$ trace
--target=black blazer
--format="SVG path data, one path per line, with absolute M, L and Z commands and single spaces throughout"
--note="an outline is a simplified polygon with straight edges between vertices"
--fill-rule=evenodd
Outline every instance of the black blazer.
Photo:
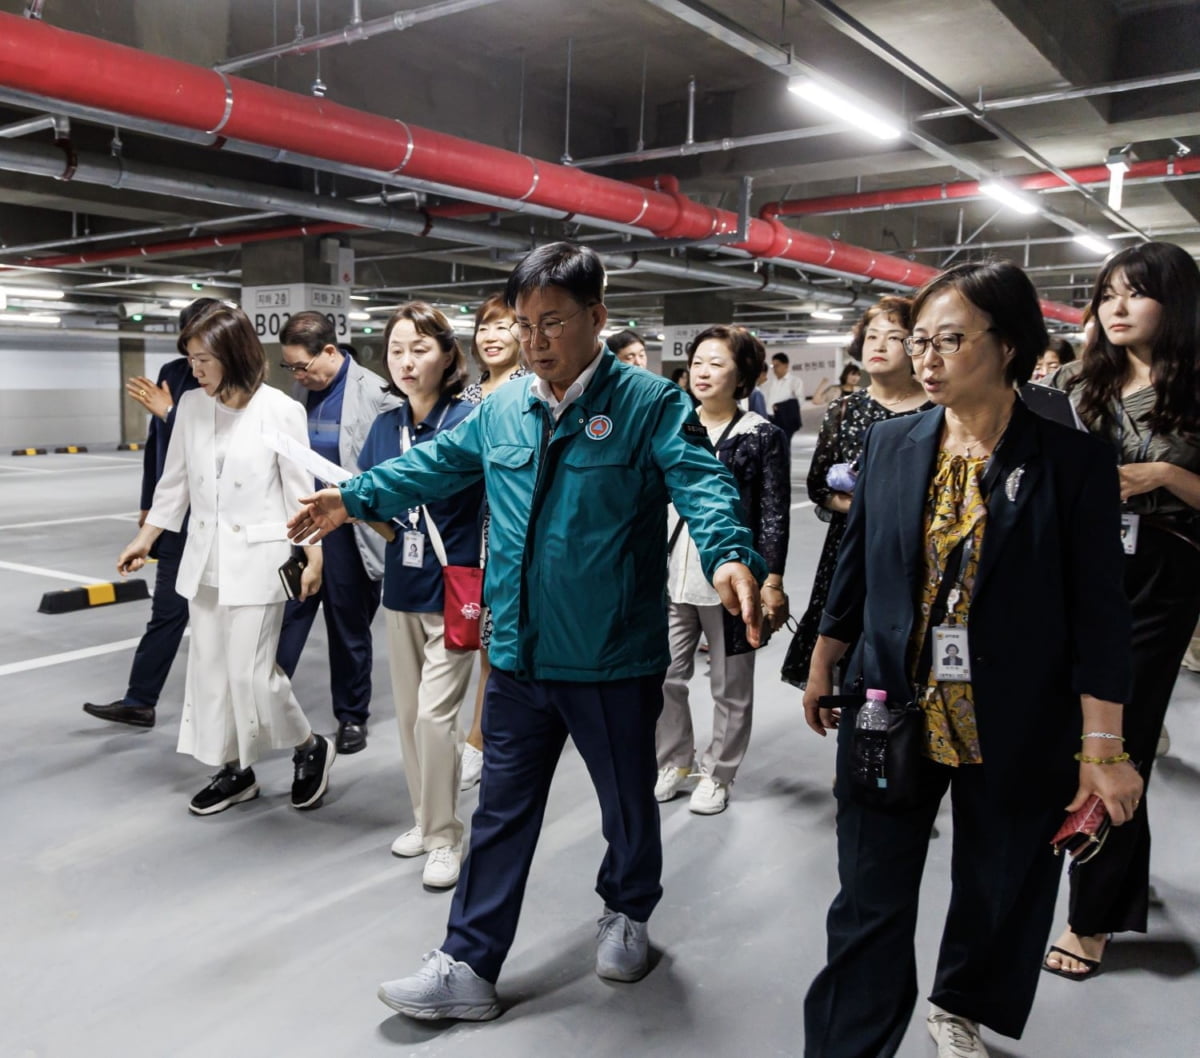
M 154 489 L 162 476 L 178 403 L 183 394 L 198 387 L 186 358 L 180 357 L 165 364 L 160 371 L 157 381 L 159 386 L 165 381 L 168 385 L 174 404 L 165 422 L 152 415 L 150 421 L 143 459 L 143 475 L 140 499 L 140 509 L 149 510 L 152 505 Z
M 986 473 L 988 515 L 969 615 L 969 646 L 975 707 L 983 759 L 989 778 L 1005 796 L 1034 787 L 1044 801 L 1046 782 L 1029 783 L 1030 776 L 1054 777 L 1053 789 L 1070 791 L 1081 730 L 1080 693 L 1126 703 L 1131 685 L 1131 626 L 1123 585 L 1118 473 L 1110 450 L 1089 435 L 1038 417 L 1017 400 L 1008 430 Z M 847 643 L 861 637 L 847 677 L 861 677 L 865 687 L 885 689 L 891 701 L 908 702 L 914 697 L 905 661 L 924 575 L 923 549 L 924 508 L 939 446 L 945 410 L 936 408 L 918 415 L 878 423 L 868 430 L 857 487 L 819 632 Z

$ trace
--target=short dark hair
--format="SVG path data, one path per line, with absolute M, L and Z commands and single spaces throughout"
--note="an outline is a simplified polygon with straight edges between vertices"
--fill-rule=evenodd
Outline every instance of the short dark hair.
M 451 361 L 443 373 L 440 388 L 441 395 L 456 395 L 462 392 L 467 375 L 466 360 L 452 326 L 442 312 L 425 302 L 415 301 L 400 306 L 390 318 L 383 333 L 383 343 L 385 363 L 391 334 L 398 323 L 404 320 L 411 322 L 418 334 L 434 339 L 443 352 L 452 354 Z M 386 391 L 394 395 L 404 397 L 403 393 L 396 385 L 388 369 Z
M 900 326 L 907 330 L 911 330 L 912 322 L 912 300 L 906 297 L 895 295 L 887 295 L 880 298 L 878 302 L 866 309 L 853 328 L 851 340 L 847 348 L 847 353 L 853 359 L 861 361 L 866 332 L 873 320 L 880 316 L 896 317 Z
M 790 360 L 787 355 L 781 352 L 776 352 L 771 358 L 772 362 L 785 364 L 790 366 Z
M 222 365 L 222 380 L 214 395 L 218 396 L 232 389 L 239 389 L 254 394 L 267 377 L 267 360 L 265 352 L 249 318 L 241 308 L 216 301 L 193 318 L 181 332 L 179 341 L 185 349 L 194 340 L 198 341 L 204 350 Z
M 850 374 L 855 373 L 861 376 L 862 370 L 860 364 L 853 360 L 849 360 L 843 367 L 839 377 L 839 386 L 844 386 L 848 383 Z
M 517 299 L 522 294 L 552 286 L 560 288 L 582 305 L 587 306 L 603 302 L 606 280 L 604 266 L 599 256 L 590 248 L 566 242 L 555 242 L 540 247 L 527 254 L 511 273 L 506 284 L 504 299 L 508 307 L 515 307 Z
M 618 354 L 627 347 L 635 343 L 645 345 L 644 340 L 637 332 L 631 329 L 624 329 L 610 336 L 605 342 L 614 354 Z
M 336 332 L 332 323 L 324 314 L 314 311 L 302 311 L 292 315 L 279 333 L 279 345 L 301 345 L 310 356 L 318 356 L 327 345 L 337 346 Z
M 734 397 L 739 400 L 748 397 L 754 389 L 760 374 L 765 368 L 766 357 L 765 348 L 760 340 L 743 327 L 722 325 L 715 325 L 702 330 L 689 344 L 686 352 L 689 369 L 699 346 L 705 341 L 711 339 L 723 342 L 733 356 L 738 382 Z
M 178 320 L 177 348 L 181 356 L 187 356 L 186 345 L 182 339 L 183 332 L 194 318 L 213 306 L 223 303 L 218 299 L 207 297 L 196 299 L 180 310 Z
M 1059 358 L 1060 365 L 1072 362 L 1076 359 L 1076 353 L 1073 345 L 1067 340 L 1060 337 L 1054 336 L 1050 338 L 1046 347 L 1046 351 L 1054 351 Z
M 956 290 L 965 300 L 989 317 L 994 331 L 1000 339 L 1012 347 L 1013 355 L 1006 367 L 1006 381 L 1017 385 L 1027 383 L 1037 362 L 1049 341 L 1037 293 L 1030 279 L 1021 268 L 1009 261 L 992 260 L 957 265 L 939 274 L 923 285 L 913 298 L 911 317 L 915 323 L 927 301 L 949 288 Z

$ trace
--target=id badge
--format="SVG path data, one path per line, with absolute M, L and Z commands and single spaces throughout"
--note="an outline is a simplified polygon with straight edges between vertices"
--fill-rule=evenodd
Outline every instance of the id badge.
M 422 568 L 424 563 L 424 555 L 425 539 L 423 533 L 415 531 L 406 531 L 403 536 L 402 566 L 410 568 Z
M 935 680 L 942 681 L 970 682 L 971 677 L 970 668 L 968 635 L 966 627 L 942 625 L 933 628 L 933 668 Z
M 1124 512 L 1121 515 L 1121 541 L 1125 555 L 1132 555 L 1136 554 L 1140 519 L 1140 514 Z

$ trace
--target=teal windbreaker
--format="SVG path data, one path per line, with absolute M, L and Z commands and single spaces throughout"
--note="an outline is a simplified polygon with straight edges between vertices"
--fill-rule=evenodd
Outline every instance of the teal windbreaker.
M 411 507 L 452 495 L 483 476 L 491 515 L 484 597 L 492 612 L 491 664 L 522 679 L 596 682 L 664 673 L 669 663 L 666 608 L 667 545 L 666 508 L 671 501 L 687 523 L 708 578 L 725 561 L 743 562 L 761 582 L 768 571 L 743 523 L 734 479 L 716 457 L 684 391 L 672 382 L 620 362 L 606 349 L 585 393 L 567 407 L 557 423 L 531 389 L 533 377 L 515 380 L 497 390 L 457 427 L 342 484 L 340 493 L 352 517 L 380 521 L 405 514 Z

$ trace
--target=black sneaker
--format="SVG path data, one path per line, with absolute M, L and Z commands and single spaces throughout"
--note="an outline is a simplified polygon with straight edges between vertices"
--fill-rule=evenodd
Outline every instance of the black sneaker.
M 336 754 L 336 750 L 331 740 L 322 735 L 315 735 L 315 744 L 307 750 L 297 749 L 292 756 L 295 770 L 291 796 L 292 807 L 299 809 L 312 809 L 318 807 L 327 789 L 329 772 Z
M 189 812 L 198 815 L 206 815 L 218 813 L 236 804 L 254 799 L 259 795 L 260 789 L 257 783 L 252 769 L 248 768 L 241 772 L 232 765 L 227 765 L 213 776 L 209 784 L 196 795 L 189 804 Z

